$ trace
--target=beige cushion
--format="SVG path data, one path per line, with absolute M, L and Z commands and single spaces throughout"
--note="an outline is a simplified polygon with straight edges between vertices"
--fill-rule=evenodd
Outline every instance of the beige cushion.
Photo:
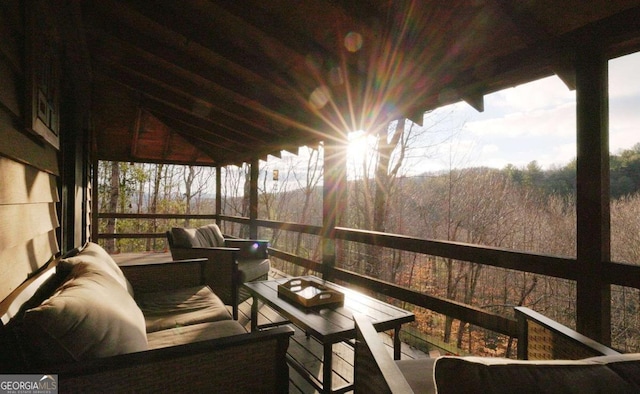
M 196 287 L 167 291 L 139 294 L 136 300 L 144 315 L 146 323 L 146 331 L 149 333 L 165 329 L 200 323 L 224 320 L 230 320 L 231 316 L 220 298 L 207 286 L 196 286 Z
M 130 283 L 126 278 L 120 268 L 110 255 L 100 246 L 95 243 L 89 242 L 79 254 L 73 257 L 60 260 L 58 267 L 63 270 L 71 270 L 76 265 L 81 263 L 89 265 L 97 269 L 101 269 L 124 287 L 133 298 L 134 294 L 134 290 Z
M 435 393 L 435 387 L 433 371 L 436 358 L 424 358 L 422 359 L 415 359 L 397 360 L 395 362 L 410 386 L 415 393 Z
M 180 345 L 200 341 L 208 340 L 242 334 L 246 334 L 246 331 L 242 325 L 234 320 L 225 320 L 216 322 L 202 323 L 193 325 L 176 327 L 169 329 L 153 332 L 148 334 L 149 349 L 154 349 L 163 347 Z
M 173 227 L 171 230 L 173 241 L 173 246 L 176 248 L 189 248 L 198 247 L 202 246 L 199 240 L 196 236 L 196 229 L 193 229 L 181 227 Z
M 133 299 L 120 283 L 109 273 L 95 267 L 91 264 L 78 263 L 73 266 L 66 282 L 62 284 L 52 296 L 37 307 L 27 310 L 24 317 L 23 328 L 26 342 L 33 347 L 35 360 L 46 363 L 84 360 L 146 350 L 147 342 L 144 317 Z
M 594 393 L 637 393 L 639 389 L 617 374 L 600 359 L 596 360 L 590 359 L 571 361 L 564 360 L 542 361 L 527 361 L 498 358 L 464 357 L 441 357 L 435 361 L 435 380 L 438 394 L 459 393 L 500 393 L 509 394 L 516 393 L 520 394 L 529 393 L 556 393 L 560 392 L 581 394 Z
M 196 230 L 196 237 L 198 238 L 201 247 L 225 247 L 225 241 L 221 231 L 216 224 L 209 224 L 211 225 L 202 226 Z
M 592 362 L 603 364 L 606 364 L 606 366 L 632 385 L 635 391 L 640 393 L 640 353 L 633 353 L 631 354 L 625 354 L 610 356 L 600 356 L 587 359 Z
M 238 260 L 238 272 L 240 277 L 239 280 L 242 283 L 254 280 L 268 275 L 270 268 L 270 259 L 254 259 L 250 260 Z

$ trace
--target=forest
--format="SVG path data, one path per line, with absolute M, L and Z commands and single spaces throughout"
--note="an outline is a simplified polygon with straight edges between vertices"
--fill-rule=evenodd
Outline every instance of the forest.
M 535 161 L 522 168 L 509 165 L 502 169 L 474 167 L 404 177 L 386 166 L 385 176 L 362 176 L 348 181 L 348 206 L 344 214 L 344 226 L 405 235 L 426 239 L 446 240 L 565 257 L 576 257 L 575 160 L 565 165 L 543 170 Z M 483 308 L 508 316 L 513 316 L 513 306 L 524 305 L 570 326 L 575 326 L 575 283 L 542 275 L 505 270 L 477 264 L 341 241 L 338 247 L 338 264 L 351 270 L 424 292 Z M 214 190 L 215 168 L 104 162 L 99 167 L 99 212 L 206 214 L 215 213 Z M 303 155 L 284 157 L 278 161 L 261 163 L 259 206 L 259 219 L 321 225 L 322 147 Z M 612 261 L 638 265 L 640 238 L 640 148 L 640 144 L 610 156 L 611 182 L 611 247 Z M 416 307 L 416 330 L 456 353 L 516 357 L 513 339 Z M 624 352 L 640 352 L 640 291 L 615 285 L 612 289 L 612 345 Z M 223 215 L 248 216 L 247 192 L 248 167 L 222 168 Z M 261 228 L 260 237 L 269 240 L 273 247 L 316 261 L 321 261 L 320 240 L 317 236 Z M 203 221 L 158 219 L 152 220 L 122 219 L 101 219 L 100 233 L 160 233 L 174 226 L 199 226 Z M 110 252 L 159 251 L 167 248 L 164 239 L 106 239 L 101 241 Z M 305 274 L 301 267 L 273 259 L 276 268 L 293 275 Z M 223 232 L 242 236 L 240 225 L 224 222 Z M 386 185 L 380 197 L 379 184 Z

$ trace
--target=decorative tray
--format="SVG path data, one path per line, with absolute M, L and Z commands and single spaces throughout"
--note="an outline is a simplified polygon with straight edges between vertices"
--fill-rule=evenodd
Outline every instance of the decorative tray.
M 337 304 L 342 304 L 344 301 L 344 294 L 340 292 L 324 286 L 321 282 L 310 279 L 302 278 L 294 278 L 283 284 L 278 285 L 278 295 L 305 307 L 312 307 L 320 305 Z

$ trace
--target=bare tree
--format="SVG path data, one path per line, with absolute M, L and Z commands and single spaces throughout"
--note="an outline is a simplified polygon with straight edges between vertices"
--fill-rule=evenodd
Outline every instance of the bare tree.
M 182 177 L 185 189 L 183 196 L 185 200 L 185 214 L 190 215 L 192 212 L 192 207 L 193 201 L 199 197 L 207 189 L 207 185 L 210 181 L 214 174 L 214 173 L 207 168 L 199 166 L 184 166 L 182 169 Z M 184 224 L 185 228 L 190 226 L 190 219 L 186 217 Z
M 119 184 L 120 173 L 119 162 L 114 161 L 110 163 L 111 170 L 110 183 L 110 190 L 108 202 L 108 212 L 112 213 L 117 211 L 118 204 L 120 193 L 120 182 Z M 115 234 L 116 230 L 116 218 L 108 218 L 106 232 L 108 234 Z M 105 248 L 108 253 L 115 253 L 116 251 L 114 238 L 108 238 L 105 243 Z

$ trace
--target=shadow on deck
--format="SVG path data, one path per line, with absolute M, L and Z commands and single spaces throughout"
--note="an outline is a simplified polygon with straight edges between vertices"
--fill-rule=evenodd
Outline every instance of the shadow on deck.
M 288 351 L 289 355 L 303 365 L 312 375 L 321 380 L 322 376 L 323 348 L 321 344 L 311 337 L 307 337 L 304 331 L 291 324 L 296 331 L 291 339 Z M 340 343 L 333 346 L 333 387 L 339 387 L 353 381 L 353 364 L 354 354 L 352 344 Z M 167 253 L 128 253 L 111 255 L 117 263 L 129 262 L 144 263 L 167 261 L 171 260 L 171 254 Z M 313 393 L 318 392 L 290 366 L 290 378 L 289 393 Z M 260 305 L 258 320 L 259 325 L 282 322 L 283 318 L 272 309 L 265 305 Z M 239 306 L 239 321 L 249 332 L 252 299 L 249 299 Z M 402 342 L 401 352 L 404 359 L 426 358 L 428 355 Z M 386 333 L 379 333 L 386 345 L 390 355 L 393 356 L 393 339 Z M 286 277 L 282 272 L 272 269 L 269 275 L 271 279 Z

